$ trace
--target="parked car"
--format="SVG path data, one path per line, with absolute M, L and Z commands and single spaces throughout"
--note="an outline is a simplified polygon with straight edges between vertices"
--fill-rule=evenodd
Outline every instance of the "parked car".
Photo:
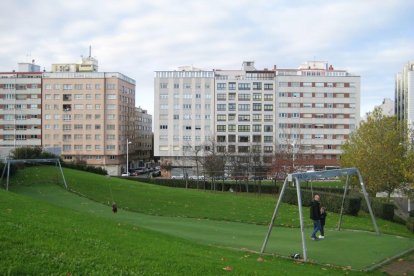
M 161 176 L 161 171 L 157 170 L 159 171 L 155 170 L 157 171 L 152 172 L 152 177 L 157 177 Z
M 170 177 L 172 178 L 170 179 L 184 179 L 184 176 L 182 175 L 174 175 Z
M 128 173 L 122 173 L 121 176 L 124 177 L 130 176 L 130 175 L 129 171 Z
M 196 175 L 191 175 L 193 176 L 189 176 L 189 179 L 198 180 L 196 179 L 200 180 L 204 180 L 206 178 L 202 175 L 201 175 L 197 177 Z

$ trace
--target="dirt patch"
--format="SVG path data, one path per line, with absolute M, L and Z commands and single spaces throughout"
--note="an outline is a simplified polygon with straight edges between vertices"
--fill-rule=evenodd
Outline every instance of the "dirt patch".
M 410 253 L 412 254 L 406 255 L 386 265 L 379 269 L 382 272 L 384 272 L 390 275 L 414 275 L 414 253 Z

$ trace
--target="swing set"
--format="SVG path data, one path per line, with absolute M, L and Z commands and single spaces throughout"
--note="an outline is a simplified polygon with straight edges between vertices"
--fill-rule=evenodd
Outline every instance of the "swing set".
M 307 263 L 307 251 L 305 235 L 301 191 L 300 186 L 302 181 L 305 181 L 342 176 L 346 177 L 346 182 L 344 190 L 337 229 L 339 232 L 341 229 L 345 198 L 349 187 L 349 177 L 353 175 L 357 176 L 359 180 L 364 198 L 365 198 L 375 232 L 378 236 L 380 233 L 375 219 L 362 177 L 358 169 L 354 168 L 347 168 L 343 169 L 338 169 L 321 171 L 311 172 L 302 172 L 289 174 L 285 179 L 284 183 L 280 192 L 278 201 L 277 202 L 270 222 L 269 227 L 262 246 L 260 253 L 264 253 L 276 219 L 284 194 L 285 190 L 288 185 L 288 182 L 294 182 L 296 187 L 299 215 L 301 235 L 302 245 L 303 261 Z M 311 185 L 312 195 L 313 197 L 313 189 Z

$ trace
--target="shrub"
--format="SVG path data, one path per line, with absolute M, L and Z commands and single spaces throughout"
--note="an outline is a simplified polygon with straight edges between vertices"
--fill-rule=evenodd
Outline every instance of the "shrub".
M 393 221 L 394 215 L 394 204 L 380 201 L 380 200 L 372 198 L 370 201 L 373 212 L 376 217 L 379 217 L 386 220 Z M 369 212 L 366 202 L 364 198 L 362 198 L 362 200 L 361 209 L 366 212 Z
M 104 168 L 100 167 L 89 166 L 85 164 L 80 162 L 76 163 L 69 163 L 61 162 L 61 164 L 64 168 L 65 167 L 73 169 L 85 171 L 101 175 L 107 175 L 107 171 Z
M 198 184 L 198 189 L 214 190 L 223 191 L 229 191 L 230 187 L 234 192 L 252 192 L 270 194 L 277 194 L 280 187 L 276 186 L 263 185 L 248 183 L 249 184 L 244 183 L 238 184 L 231 183 L 219 181 L 215 181 L 215 188 L 211 181 L 200 180 Z M 141 182 L 170 187 L 179 188 L 186 188 L 186 179 L 177 179 L 141 178 L 129 178 Z M 188 188 L 197 189 L 197 180 L 192 179 L 188 179 Z
M 341 208 L 342 200 L 342 196 L 338 194 L 322 192 L 316 193 L 321 196 L 322 206 L 326 207 L 328 211 L 339 213 Z M 353 196 L 346 196 L 344 204 L 344 214 L 357 215 L 360 209 L 361 205 L 361 198 Z M 286 188 L 285 193 L 282 200 L 287 203 L 297 205 L 297 193 L 295 188 Z M 303 206 L 310 206 L 312 199 L 312 191 L 305 189 L 301 189 L 301 197 Z
M 409 213 L 409 217 L 414 217 L 414 210 L 411 210 Z
M 406 225 L 409 230 L 414 233 L 414 217 L 409 217 L 407 220 Z

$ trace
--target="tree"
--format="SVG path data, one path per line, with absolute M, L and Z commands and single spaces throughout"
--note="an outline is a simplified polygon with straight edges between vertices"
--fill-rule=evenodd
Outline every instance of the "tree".
M 406 177 L 405 173 L 408 171 L 409 161 L 409 156 L 403 137 L 408 133 L 401 133 L 402 126 L 405 122 L 397 121 L 396 117 L 386 116 L 382 115 L 381 110 L 377 107 L 368 117 L 366 122 L 362 122 L 357 130 L 351 134 L 349 139 L 342 147 L 343 152 L 340 163 L 342 167 L 354 167 L 358 168 L 363 176 L 367 189 L 372 194 L 379 192 L 386 192 L 389 200 L 391 193 L 396 189 L 402 189 L 406 184 Z
M 13 149 L 10 153 L 10 157 L 13 159 L 40 159 L 57 158 L 57 156 L 51 153 L 43 151 L 41 147 L 31 147 L 27 146 L 25 147 L 21 147 Z

